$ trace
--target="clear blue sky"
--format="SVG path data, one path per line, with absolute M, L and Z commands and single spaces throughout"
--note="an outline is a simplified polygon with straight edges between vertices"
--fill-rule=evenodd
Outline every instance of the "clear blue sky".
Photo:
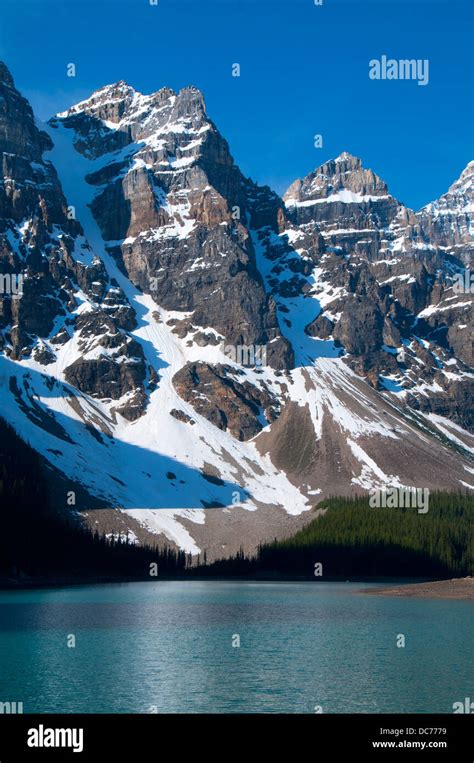
M 105 84 L 123 79 L 145 94 L 166 86 L 178 89 L 191 83 L 203 90 L 209 114 L 230 144 L 232 154 L 244 173 L 282 193 L 291 182 L 344 150 L 357 155 L 386 181 L 393 195 L 415 209 L 444 193 L 474 155 L 473 76 L 473 0 L 324 0 L 320 8 L 311 0 L 159 0 L 155 7 L 146 0 L 0 0 L 0 56 L 12 71 L 18 88 L 27 96 L 41 119 L 69 106 Z M 429 84 L 423 88 L 413 81 L 375 81 L 368 79 L 369 60 L 383 55 L 397 59 L 430 59 Z M 66 77 L 66 64 L 76 63 L 77 77 Z M 240 79 L 230 76 L 233 62 L 241 65 Z M 314 148 L 314 134 L 323 134 L 323 149 Z

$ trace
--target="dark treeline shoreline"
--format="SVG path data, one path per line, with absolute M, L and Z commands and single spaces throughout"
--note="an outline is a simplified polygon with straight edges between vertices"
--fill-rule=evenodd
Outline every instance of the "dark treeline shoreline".
M 265 572 L 309 578 L 321 576 L 324 580 L 342 579 L 346 580 L 419 579 L 446 579 L 471 576 L 474 571 L 474 497 L 461 493 L 438 493 L 430 494 L 429 511 L 421 515 L 416 509 L 382 508 L 370 508 L 368 497 L 344 498 L 331 498 L 317 505 L 319 509 L 326 509 L 324 515 L 316 518 L 290 538 L 261 545 L 255 557 L 248 558 L 241 552 L 233 557 L 191 570 L 189 574 L 230 576 Z
M 474 497 L 461 493 L 434 493 L 430 495 L 429 512 L 420 515 L 416 509 L 370 508 L 366 497 L 329 499 L 318 505 L 326 511 L 290 538 L 261 545 L 254 556 L 246 556 L 242 550 L 233 557 L 207 563 L 206 553 L 196 559 L 181 551 L 166 547 L 136 546 L 120 535 L 106 538 L 78 523 L 76 519 L 57 512 L 49 505 L 47 485 L 39 455 L 21 440 L 12 428 L 0 419 L 0 588 L 11 589 L 135 581 L 221 579 L 274 581 L 293 580 L 375 582 L 430 580 L 468 577 L 474 573 L 474 541 L 473 537 Z

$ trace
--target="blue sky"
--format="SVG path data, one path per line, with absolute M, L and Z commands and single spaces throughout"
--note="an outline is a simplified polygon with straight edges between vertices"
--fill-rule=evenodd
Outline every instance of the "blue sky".
M 78 101 L 105 84 L 123 79 L 145 94 L 166 86 L 177 89 L 192 83 L 204 92 L 208 113 L 230 144 L 231 152 L 245 174 L 282 192 L 293 180 L 347 149 L 385 179 L 394 195 L 415 209 L 444 193 L 474 155 L 473 75 L 473 0 L 324 0 L 320 7 L 311 0 L 160 0 L 155 7 L 145 0 L 0 0 L 0 57 L 10 67 L 18 88 L 29 98 L 38 116 L 44 119 Z M 415 81 L 369 80 L 369 61 L 384 54 L 393 59 L 429 59 L 429 85 L 421 86 Z M 77 77 L 66 77 L 66 64 L 76 63 Z M 323 148 L 314 148 L 314 134 L 323 134 Z M 241 64 L 241 77 L 230 76 L 233 63 Z

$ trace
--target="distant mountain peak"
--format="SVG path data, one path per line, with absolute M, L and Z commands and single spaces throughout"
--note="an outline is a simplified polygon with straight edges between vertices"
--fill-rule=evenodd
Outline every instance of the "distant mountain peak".
M 346 151 L 344 151 L 333 160 L 335 164 L 345 163 L 354 168 L 355 169 L 362 167 L 362 160 L 354 155 Z
M 4 84 L 11 87 L 14 87 L 14 81 L 9 69 L 4 62 L 0 61 L 0 83 Z
M 203 116 L 206 112 L 204 97 L 201 91 L 191 84 L 183 88 L 177 93 L 169 87 L 163 87 L 150 94 L 143 94 L 130 85 L 124 79 L 97 89 L 86 99 L 57 114 L 58 118 L 63 119 L 83 113 L 110 122 L 117 124 L 135 113 L 142 114 L 145 109 L 155 107 L 159 108 L 166 103 L 176 104 L 176 112 L 178 116 Z
M 373 197 L 383 197 L 388 196 L 388 190 L 384 181 L 371 170 L 364 168 L 361 159 L 345 151 L 337 157 L 322 164 L 304 178 L 294 182 L 283 197 L 287 205 L 292 206 L 303 203 L 307 204 L 325 199 L 336 200 L 348 203 L 359 201 Z
M 60 118 L 65 118 L 74 114 L 95 112 L 102 107 L 116 103 L 124 103 L 132 101 L 135 96 L 140 95 L 135 89 L 123 80 L 119 80 L 118 82 L 106 85 L 93 92 L 88 98 L 72 106 L 64 112 L 60 112 L 56 116 Z
M 465 186 L 466 181 L 470 181 L 470 185 L 472 186 L 472 182 L 474 178 L 474 160 L 471 160 L 466 166 L 459 177 L 452 185 L 449 190 L 457 190 L 461 186 Z
M 443 194 L 440 198 L 426 205 L 420 212 L 427 211 L 429 214 L 435 212 L 440 205 L 454 204 L 453 198 L 463 197 L 469 194 L 469 200 L 471 204 L 463 210 L 466 213 L 474 211 L 472 207 L 472 193 L 474 187 L 473 183 L 474 179 L 474 160 L 469 162 L 456 180 L 452 183 L 447 192 Z
M 417 214 L 427 229 L 432 240 L 463 261 L 465 265 L 470 265 L 474 253 L 472 220 L 474 212 L 474 161 L 470 161 L 446 193 L 442 194 L 439 198 L 423 207 Z

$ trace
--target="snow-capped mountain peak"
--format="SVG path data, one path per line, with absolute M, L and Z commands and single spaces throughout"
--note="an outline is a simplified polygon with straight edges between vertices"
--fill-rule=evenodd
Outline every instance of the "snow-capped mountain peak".
M 464 265 L 471 267 L 474 255 L 473 239 L 474 233 L 474 161 L 470 161 L 459 177 L 441 197 L 425 206 L 417 215 L 433 240 L 456 258 L 461 260 Z
M 82 113 L 100 117 L 101 114 L 107 114 L 108 121 L 118 120 L 121 116 L 120 111 L 127 108 L 139 94 L 135 89 L 123 80 L 121 80 L 115 83 L 107 85 L 95 91 L 86 99 L 72 106 L 64 112 L 59 112 L 56 116 L 59 118 L 65 118 L 72 115 Z
M 345 204 L 360 203 L 366 201 L 375 201 L 388 198 L 388 192 L 386 184 L 373 172 L 364 168 L 360 159 L 344 151 L 337 158 L 324 163 L 303 179 L 295 181 L 290 187 L 283 197 L 288 207 L 309 206 L 320 203 L 340 202 Z
M 0 66 L 0 95 L 10 106 L 0 114 L 0 149 L 3 153 L 3 186 L 0 190 L 0 261 L 3 273 L 24 275 L 22 298 L 3 300 L 0 318 L 0 373 L 7 419 L 41 453 L 57 496 L 75 488 L 77 509 L 93 527 L 127 527 L 140 541 L 158 537 L 194 553 L 206 547 L 210 558 L 253 548 L 262 540 L 284 536 L 305 522 L 318 498 L 337 492 L 345 494 L 387 484 L 456 488 L 472 484 L 467 457 L 474 444 L 469 397 L 473 379 L 468 334 L 470 299 L 452 299 L 453 255 L 448 257 L 427 224 L 390 196 L 384 181 L 346 152 L 293 184 L 285 199 L 245 178 L 233 160 L 228 145 L 206 113 L 203 95 L 194 87 L 143 95 L 123 81 L 105 87 L 50 121 L 45 133 L 35 127 L 31 108 L 15 89 L 6 67 Z

